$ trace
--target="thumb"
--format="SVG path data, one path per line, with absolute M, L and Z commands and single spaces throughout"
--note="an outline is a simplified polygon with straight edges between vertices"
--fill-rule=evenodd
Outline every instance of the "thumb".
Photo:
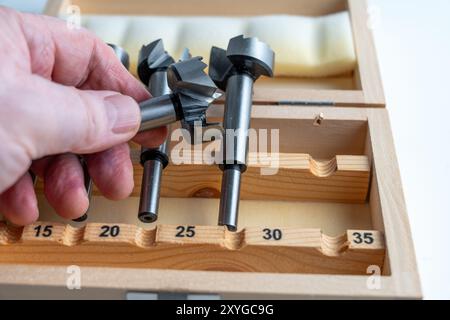
M 22 104 L 27 103 L 32 109 L 25 117 L 25 128 L 30 128 L 26 135 L 31 141 L 33 160 L 47 155 L 69 152 L 81 154 L 98 152 L 129 140 L 136 134 L 140 123 L 140 112 L 137 102 L 130 97 L 109 91 L 102 91 L 82 90 L 57 84 L 37 76 L 32 76 L 31 88 L 25 90 L 26 94 L 21 93 Z

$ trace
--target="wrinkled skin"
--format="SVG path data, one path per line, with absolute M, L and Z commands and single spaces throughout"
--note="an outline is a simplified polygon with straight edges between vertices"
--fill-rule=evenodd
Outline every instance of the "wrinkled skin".
M 134 137 L 135 141 L 150 147 L 159 145 L 164 140 L 166 133 L 165 127 L 135 136 L 141 121 L 137 102 L 151 97 L 144 86 L 129 73 L 115 56 L 111 48 L 85 29 L 69 29 L 64 21 L 49 17 L 19 13 L 7 8 L 0 7 L 0 208 L 0 213 L 9 221 L 18 225 L 30 224 L 38 218 L 37 201 L 29 169 L 44 180 L 44 191 L 50 205 L 64 218 L 73 219 L 82 216 L 90 204 L 84 186 L 83 172 L 77 154 L 85 155 L 89 172 L 96 186 L 105 197 L 115 200 L 126 198 L 133 189 L 133 170 L 127 142 Z

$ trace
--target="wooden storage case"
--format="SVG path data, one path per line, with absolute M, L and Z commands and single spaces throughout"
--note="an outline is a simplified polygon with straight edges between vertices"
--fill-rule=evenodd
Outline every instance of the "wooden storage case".
M 163 196 L 158 226 L 144 226 L 136 220 L 138 197 L 115 203 L 95 196 L 87 226 L 69 223 L 58 218 L 42 201 L 40 222 L 22 229 L 0 223 L 0 296 L 26 295 L 28 284 L 45 289 L 38 291 L 45 297 L 124 297 L 127 292 L 165 292 L 218 294 L 225 298 L 259 297 L 263 298 L 348 297 L 420 298 L 421 294 L 414 253 L 391 133 L 371 33 L 367 25 L 367 6 L 365 1 L 355 0 L 248 1 L 244 3 L 236 1 L 128 1 L 125 12 L 121 1 L 73 1 L 84 13 L 169 15 L 174 13 L 186 15 L 251 15 L 284 13 L 306 15 L 321 15 L 344 10 L 350 10 L 358 67 L 344 82 L 353 84 L 341 88 L 337 79 L 275 79 L 264 82 L 255 89 L 255 105 L 252 112 L 252 129 L 280 129 L 280 172 L 274 176 L 257 175 L 258 165 L 250 163 L 249 172 L 244 176 L 239 231 L 234 234 L 216 226 L 220 172 L 215 166 L 197 165 L 168 166 L 163 178 Z M 83 291 L 66 290 L 68 265 L 81 265 Z M 48 1 L 47 13 L 58 15 L 68 2 Z M 208 112 L 212 120 L 221 118 L 223 106 L 215 105 Z M 140 184 L 140 168 L 136 163 L 136 192 Z M 290 102 L 293 106 L 281 106 L 279 101 Z M 113 229 L 119 227 L 120 233 L 112 237 Z

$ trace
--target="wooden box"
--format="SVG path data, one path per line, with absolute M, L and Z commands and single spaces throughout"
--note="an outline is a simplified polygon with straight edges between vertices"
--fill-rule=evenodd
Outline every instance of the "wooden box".
M 344 81 L 352 85 L 340 88 L 335 79 L 274 79 L 256 87 L 251 127 L 257 129 L 279 129 L 280 142 L 279 155 L 280 169 L 276 175 L 262 176 L 258 172 L 263 166 L 253 160 L 259 155 L 251 153 L 249 169 L 243 178 L 239 230 L 234 233 L 216 226 L 221 172 L 217 167 L 204 164 L 169 166 L 164 174 L 160 215 L 157 225 L 144 225 L 137 220 L 138 193 L 142 171 L 137 163 L 135 167 L 135 192 L 129 199 L 119 202 L 107 201 L 98 195 L 94 197 L 87 224 L 66 222 L 55 215 L 45 202 L 41 201 L 40 221 L 20 229 L 0 221 L 0 296 L 125 298 L 129 292 L 162 293 L 215 294 L 225 298 L 299 298 L 322 297 L 355 298 L 420 298 L 421 294 L 415 258 L 396 157 L 371 32 L 367 25 L 367 4 L 361 0 L 332 0 L 234 1 L 128 1 L 125 9 L 121 1 L 89 1 L 79 0 L 72 3 L 79 5 L 83 13 L 171 15 L 253 15 L 283 13 L 316 16 L 349 9 L 358 66 Z M 80 266 L 82 290 L 67 290 L 72 265 Z M 58 15 L 68 3 L 64 1 L 48 1 L 47 13 Z M 219 104 L 210 107 L 209 116 L 212 120 L 222 118 L 223 106 Z M 288 101 L 290 105 L 282 105 L 281 101 Z

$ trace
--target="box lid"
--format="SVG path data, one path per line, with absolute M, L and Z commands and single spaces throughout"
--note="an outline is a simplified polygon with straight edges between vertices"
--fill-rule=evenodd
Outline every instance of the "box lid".
M 144 30 L 135 27 L 137 19 L 144 19 L 136 15 L 168 17 L 210 16 L 246 19 L 250 16 L 271 15 L 290 15 L 281 17 L 289 20 L 297 15 L 309 18 L 318 17 L 318 29 L 322 28 L 323 16 L 344 11 L 349 12 L 351 30 L 356 60 L 356 65 L 353 70 L 342 75 L 329 77 L 288 76 L 283 75 L 270 79 L 260 79 L 256 82 L 253 100 L 254 104 L 360 107 L 385 107 L 385 101 L 367 6 L 367 0 L 283 0 L 275 2 L 269 0 L 249 1 L 231 0 L 227 1 L 213 0 L 201 3 L 197 0 L 172 0 L 168 3 L 163 0 L 156 0 L 149 3 L 137 0 L 129 0 L 125 6 L 121 0 L 114 0 L 106 2 L 99 0 L 48 0 L 46 14 L 64 16 L 71 12 L 70 4 L 76 5 L 84 21 L 99 20 L 87 26 L 93 29 L 97 24 L 101 29 L 98 33 L 107 32 L 107 25 L 115 26 L 122 24 L 124 38 L 135 37 L 128 34 L 134 29 L 138 29 L 135 33 L 142 33 L 143 37 L 140 42 L 151 41 L 156 39 L 146 39 Z M 179 41 L 187 34 L 186 23 L 171 27 L 170 22 L 165 29 L 180 28 L 180 32 L 170 32 L 177 35 Z M 141 45 L 141 42 L 130 49 L 131 61 L 136 55 Z M 339 33 L 327 31 L 324 37 L 340 37 Z M 105 16 L 111 16 L 111 23 L 104 20 Z M 122 15 L 126 23 L 118 23 Z M 333 47 L 317 49 L 332 51 Z M 210 35 L 217 37 L 217 30 Z M 164 37 L 158 33 L 154 37 Z M 128 41 L 125 46 L 119 43 L 127 49 Z

